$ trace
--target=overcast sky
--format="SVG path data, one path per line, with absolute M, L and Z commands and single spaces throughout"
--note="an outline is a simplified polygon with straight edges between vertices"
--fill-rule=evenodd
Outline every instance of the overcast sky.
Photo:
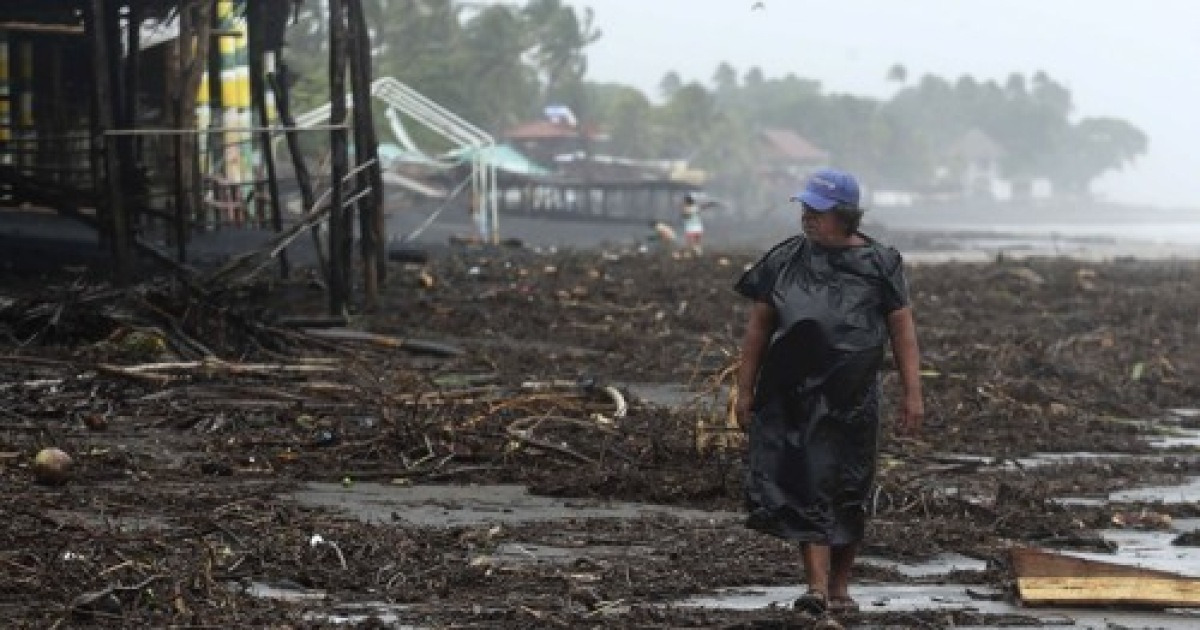
M 884 79 L 889 66 L 899 62 L 908 69 L 910 81 L 928 73 L 954 79 L 964 74 L 1003 81 L 1012 71 L 1030 75 L 1041 69 L 1073 92 L 1076 116 L 1116 116 L 1135 124 L 1150 136 L 1150 151 L 1130 170 L 1104 178 L 1095 189 L 1105 199 L 1200 208 L 1200 9 L 1196 0 L 761 0 L 565 0 L 575 7 L 592 7 L 602 38 L 588 50 L 590 80 L 630 83 L 656 98 L 658 82 L 668 70 L 709 85 L 717 64 L 727 60 L 741 73 L 758 65 L 769 78 L 791 74 L 820 80 L 827 90 L 887 98 L 897 87 Z

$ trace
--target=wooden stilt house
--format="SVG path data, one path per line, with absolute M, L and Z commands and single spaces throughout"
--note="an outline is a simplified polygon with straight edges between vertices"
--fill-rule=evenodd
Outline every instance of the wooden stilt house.
M 328 243 L 320 247 L 333 312 L 343 310 L 350 297 L 354 219 L 360 220 L 364 281 L 368 302 L 375 298 L 385 259 L 382 250 L 382 188 L 371 121 L 369 33 L 360 0 L 324 0 L 319 6 L 327 15 L 330 94 L 352 94 L 352 118 L 344 97 L 332 98 L 331 123 L 302 131 L 329 134 L 328 189 L 314 191 L 310 170 L 298 150 L 297 130 L 290 121 L 287 67 L 281 54 L 287 24 L 302 0 L 6 0 L 0 3 L 0 207 L 38 207 L 72 217 L 95 227 L 111 256 L 116 275 L 125 276 L 140 253 L 175 267 L 187 259 L 187 242 L 196 231 L 256 226 L 280 231 L 328 221 Z M 281 204 L 276 146 L 287 146 L 302 200 L 301 212 L 286 216 Z M 287 273 L 287 259 L 281 258 L 281 272 Z

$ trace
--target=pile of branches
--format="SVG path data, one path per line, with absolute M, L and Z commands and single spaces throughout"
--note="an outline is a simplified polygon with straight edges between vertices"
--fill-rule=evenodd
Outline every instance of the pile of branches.
M 89 282 L 81 278 L 66 284 L 49 286 L 31 295 L 0 300 L 0 340 L 16 348 L 39 346 L 79 346 L 106 341 L 119 342 L 134 331 L 143 334 L 126 347 L 131 350 L 152 350 L 144 344 L 160 344 L 175 356 L 184 359 L 223 356 L 247 356 L 263 351 L 286 352 L 306 343 L 296 332 L 267 325 L 260 311 L 235 306 L 231 299 L 221 299 L 191 289 L 177 279 L 159 277 L 125 288 L 115 287 L 105 282 Z

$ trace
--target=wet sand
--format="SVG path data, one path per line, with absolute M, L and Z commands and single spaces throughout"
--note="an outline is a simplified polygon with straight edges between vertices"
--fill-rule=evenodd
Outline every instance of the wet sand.
M 0 272 L 0 376 L 5 398 L 0 406 L 1 560 L 11 580 L 0 595 L 0 613 L 17 627 L 106 626 L 319 627 L 349 618 L 364 627 L 477 628 L 586 627 L 807 628 L 813 622 L 787 609 L 802 578 L 795 548 L 743 528 L 740 519 L 740 448 L 721 448 L 722 392 L 745 309 L 729 285 L 756 253 L 714 247 L 701 258 L 640 251 L 639 227 L 513 221 L 505 224 L 531 240 L 525 248 L 450 247 L 431 235 L 428 264 L 392 264 L 381 311 L 355 315 L 354 326 L 399 338 L 439 340 L 465 352 L 437 358 L 396 347 L 319 345 L 244 335 L 279 325 L 282 316 L 321 315 L 324 296 L 305 281 L 267 281 L 244 288 L 214 308 L 183 300 L 154 283 L 132 292 L 108 292 L 99 278 L 55 266 L 34 277 L 16 268 Z M 871 532 L 854 589 L 865 609 L 844 619 L 859 628 L 1073 627 L 1184 628 L 1196 620 L 1179 612 L 1023 607 L 1017 598 L 1007 550 L 1024 544 L 1137 561 L 1152 554 L 1180 571 L 1194 567 L 1195 543 L 1173 543 L 1200 530 L 1194 492 L 1200 473 L 1200 381 L 1197 262 L 1116 257 L 1106 262 L 992 253 L 970 263 L 914 265 L 910 279 L 918 313 L 929 415 L 921 441 L 885 440 Z M 305 376 L 277 369 L 232 375 L 216 365 L 155 380 L 100 366 L 148 366 L 185 359 L 113 335 L 125 327 L 163 327 L 163 312 L 230 363 L 334 365 Z M 28 467 L 33 452 L 52 443 L 76 456 L 75 477 L 65 486 L 39 486 Z M 629 408 L 619 419 L 604 384 L 616 384 Z M 90 428 L 94 413 L 106 418 L 107 429 Z M 884 389 L 895 392 L 895 374 L 887 372 Z

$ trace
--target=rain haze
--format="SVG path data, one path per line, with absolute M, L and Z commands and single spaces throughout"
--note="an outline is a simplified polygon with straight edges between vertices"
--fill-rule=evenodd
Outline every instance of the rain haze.
M 1200 86 L 1193 79 L 1200 56 L 1200 4 L 1190 0 L 1123 1 L 1111 0 L 904 0 L 845 0 L 835 3 L 800 0 L 571 0 L 570 5 L 594 10 L 594 24 L 603 36 L 588 49 L 589 79 L 631 84 L 655 99 L 661 78 L 673 70 L 685 80 L 710 85 L 717 65 L 726 61 L 741 73 L 757 65 L 769 79 L 791 74 L 820 81 L 826 92 L 840 92 L 885 99 L 901 87 L 887 80 L 888 69 L 898 63 L 906 68 L 909 84 L 928 73 L 952 81 L 963 75 L 1002 83 L 1012 72 L 1030 76 L 1041 70 L 1072 92 L 1074 120 L 1082 116 L 1118 117 L 1143 130 L 1149 138 L 1149 150 L 1124 171 L 1106 174 L 1091 187 L 1098 200 L 1172 208 L 1200 209 L 1200 160 L 1194 146 L 1200 138 Z

